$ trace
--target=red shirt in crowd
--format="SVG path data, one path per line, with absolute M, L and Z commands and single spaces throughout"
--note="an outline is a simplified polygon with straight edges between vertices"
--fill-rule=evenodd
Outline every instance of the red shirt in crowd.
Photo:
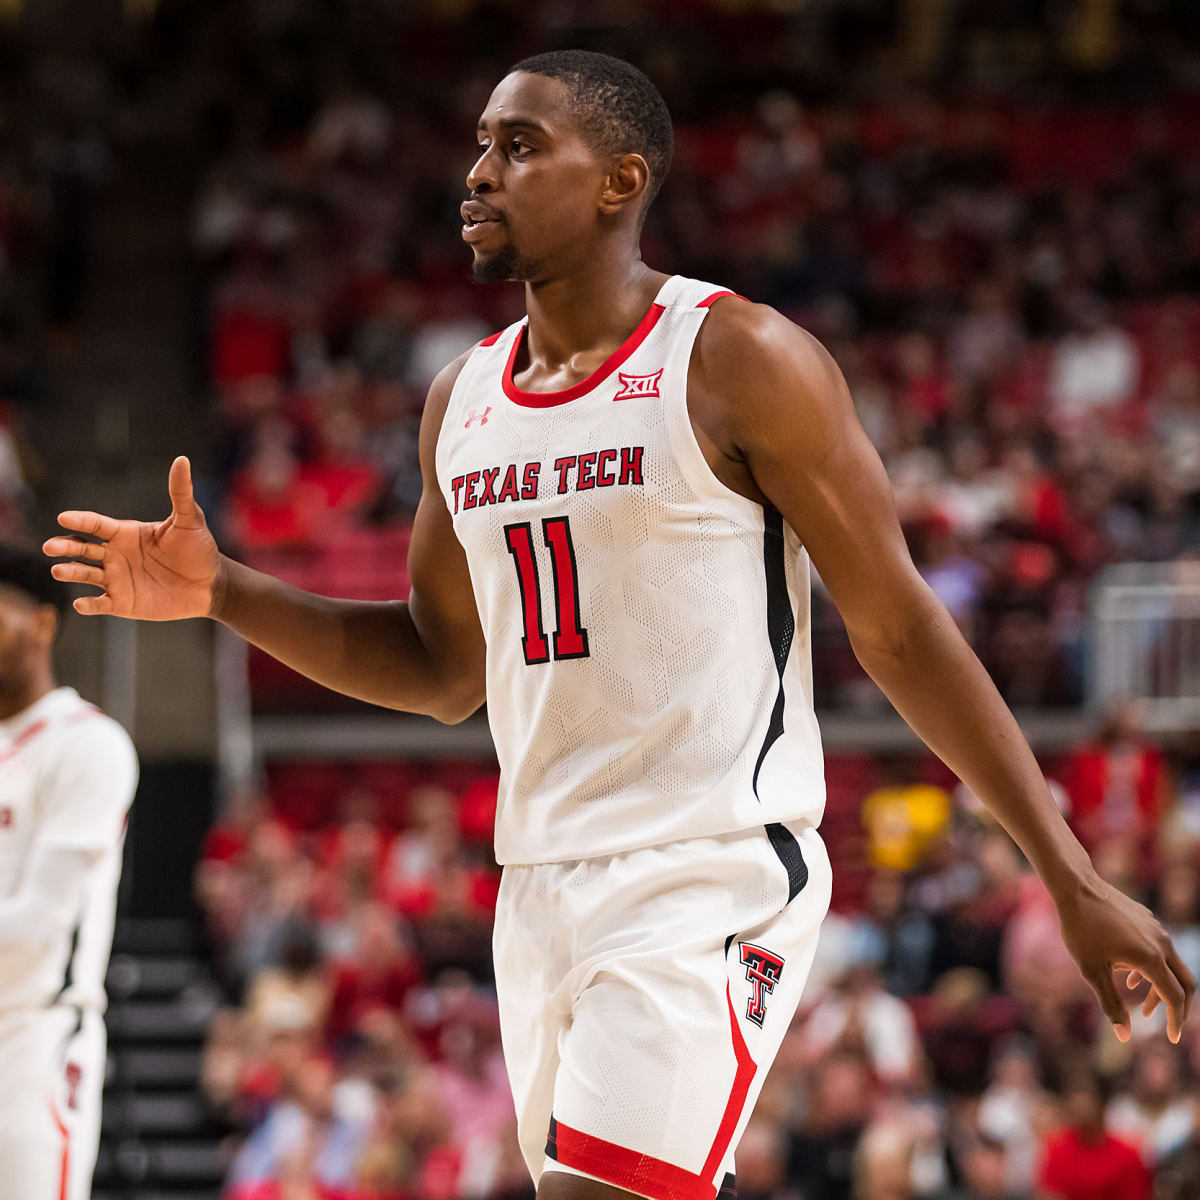
M 1095 1140 L 1083 1140 L 1076 1128 L 1068 1128 L 1051 1135 L 1046 1141 L 1040 1180 L 1041 1192 L 1055 1200 L 1149 1200 L 1151 1193 L 1150 1175 L 1136 1150 L 1127 1143 L 1104 1132 Z

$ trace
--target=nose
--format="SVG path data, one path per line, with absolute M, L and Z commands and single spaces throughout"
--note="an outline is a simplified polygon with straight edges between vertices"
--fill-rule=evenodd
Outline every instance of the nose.
M 480 155 L 466 177 L 466 185 L 473 194 L 482 194 L 495 191 L 498 186 L 498 180 L 495 159 L 492 147 L 487 147 Z

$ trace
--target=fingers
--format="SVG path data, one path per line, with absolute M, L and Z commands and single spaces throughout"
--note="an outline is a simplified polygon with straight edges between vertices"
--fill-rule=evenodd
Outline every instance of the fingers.
M 1184 995 L 1180 1021 L 1181 1026 L 1187 1020 L 1190 1010 L 1196 987 L 1195 979 L 1187 966 L 1180 957 L 1174 945 L 1170 943 L 1166 956 L 1166 963 L 1182 987 Z
M 52 566 L 51 571 L 52 576 L 60 581 L 81 583 L 104 587 L 104 574 L 101 568 L 82 563 L 57 563 Z
M 172 511 L 177 523 L 183 528 L 194 528 L 203 524 L 203 516 L 194 499 L 193 488 L 189 459 L 185 456 L 178 456 L 172 463 L 169 474 L 168 488 L 172 504 Z
M 1113 1026 L 1115 1034 L 1120 1042 L 1127 1042 L 1131 1035 L 1131 1023 L 1129 1013 L 1118 993 L 1111 970 L 1105 969 L 1087 978 L 1095 993 L 1107 1018 Z
M 99 543 L 87 542 L 65 537 L 57 536 L 44 541 L 42 548 L 44 553 L 50 557 L 64 557 L 85 558 L 95 561 L 102 561 L 104 557 L 105 547 Z
M 119 523 L 116 519 L 94 512 L 69 510 L 59 514 L 58 518 L 59 524 L 68 529 L 98 537 L 106 540 L 115 536 L 119 529 Z
M 113 613 L 112 602 L 108 594 L 76 598 L 72 603 L 75 611 L 83 615 L 100 615 Z
M 1144 978 L 1139 971 L 1132 969 L 1127 974 L 1126 985 L 1129 990 L 1135 990 L 1140 985 Z
M 1152 991 L 1143 1006 L 1143 1011 L 1148 1015 L 1153 1012 L 1159 1002 L 1165 1002 L 1167 1010 L 1167 1031 L 1169 1039 L 1174 1043 L 1179 1042 L 1187 1001 L 1187 994 L 1182 983 L 1165 959 L 1150 968 L 1142 968 L 1142 973 L 1150 982 Z

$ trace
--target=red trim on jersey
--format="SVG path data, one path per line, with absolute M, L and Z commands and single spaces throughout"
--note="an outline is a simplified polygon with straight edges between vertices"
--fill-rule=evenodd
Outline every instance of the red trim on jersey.
M 31 724 L 16 737 L 10 747 L 4 754 L 0 754 L 0 763 L 15 755 L 21 747 L 45 730 L 49 724 L 48 719 L 41 719 Z
M 526 407 L 544 408 L 551 407 L 577 399 L 595 388 L 625 362 L 647 337 L 665 311 L 665 306 L 654 302 L 637 327 L 629 337 L 606 361 L 584 380 L 566 389 L 549 392 L 528 392 L 518 387 L 512 378 L 515 360 L 525 334 L 525 326 L 519 328 L 502 375 L 503 391 L 513 402 Z
M 707 297 L 696 305 L 697 308 L 706 308 L 710 306 L 717 300 L 727 296 L 731 296 L 743 300 L 747 300 L 747 298 L 730 290 L 720 290 Z
M 561 1120 L 555 1120 L 556 1161 L 624 1189 L 655 1200 L 714 1200 L 718 1190 L 714 1177 L 725 1156 L 742 1113 L 756 1068 L 740 1030 L 727 981 L 726 991 L 734 1053 L 737 1064 L 734 1081 L 718 1131 L 700 1174 L 694 1174 L 673 1164 L 614 1144 L 566 1126 Z
M 501 330 L 485 338 L 478 343 L 478 347 L 489 347 L 495 344 L 503 334 L 505 330 Z
M 58 1200 L 69 1200 L 70 1164 L 70 1131 L 62 1121 L 55 1104 L 51 1099 L 50 1104 L 51 1115 L 63 1142 L 61 1158 Z

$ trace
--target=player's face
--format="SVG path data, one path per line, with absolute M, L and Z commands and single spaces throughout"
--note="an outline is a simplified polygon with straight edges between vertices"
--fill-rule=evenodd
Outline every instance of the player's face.
M 474 276 L 479 282 L 534 281 L 585 251 L 597 224 L 597 205 L 605 186 L 606 168 L 582 138 L 567 108 L 565 89 L 558 80 L 517 71 L 505 77 L 493 92 L 478 124 L 479 157 L 466 179 L 472 198 L 462 205 L 463 238 L 474 250 Z

